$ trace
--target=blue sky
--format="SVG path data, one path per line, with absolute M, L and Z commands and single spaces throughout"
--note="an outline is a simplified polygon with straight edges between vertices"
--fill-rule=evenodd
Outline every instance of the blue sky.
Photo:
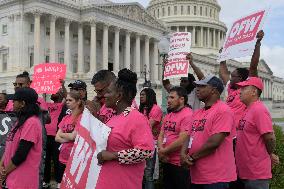
M 268 7 L 270 7 L 270 11 L 264 26 L 265 36 L 262 47 L 261 52 L 261 58 L 265 59 L 265 60 L 272 70 L 276 76 L 284 78 L 284 10 L 284 0 L 223 0 L 218 0 L 218 1 L 222 8 L 220 16 L 221 20 L 226 23 L 228 28 L 232 22 L 237 19 L 252 12 Z M 146 8 L 150 0 L 112 0 L 113 2 L 117 2 L 121 3 L 126 2 L 138 2 Z

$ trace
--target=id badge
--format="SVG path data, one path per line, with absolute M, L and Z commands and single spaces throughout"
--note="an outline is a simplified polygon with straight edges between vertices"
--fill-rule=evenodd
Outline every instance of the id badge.
M 193 140 L 193 137 L 190 137 L 189 143 L 188 146 L 189 150 L 192 146 Z

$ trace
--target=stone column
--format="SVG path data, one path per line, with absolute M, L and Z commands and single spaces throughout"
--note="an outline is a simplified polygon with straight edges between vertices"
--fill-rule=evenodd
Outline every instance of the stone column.
M 125 63 L 124 67 L 128 69 L 130 69 L 130 32 L 128 31 L 126 31 L 125 36 Z
M 159 60 L 158 47 L 158 42 L 156 39 L 154 42 L 154 48 L 153 57 L 154 55 L 153 60 L 154 60 L 152 66 L 152 76 L 151 80 L 153 78 L 155 82 L 159 80 L 158 69 Z
M 40 41 L 41 36 L 40 29 L 40 18 L 41 14 L 39 12 L 35 12 L 37 13 L 34 13 L 34 20 L 35 18 L 34 23 L 34 65 L 35 65 L 39 64 L 41 60 L 40 59 L 41 46 Z
M 210 48 L 210 28 L 207 28 L 207 47 Z
M 67 67 L 67 73 L 71 71 L 70 56 L 70 27 L 69 29 L 71 21 L 66 19 L 65 22 L 65 38 L 64 53 L 64 61 Z
M 201 47 L 205 46 L 202 44 L 204 43 L 203 40 L 203 27 L 200 27 L 201 31 L 200 32 L 200 43 Z
M 213 29 L 213 48 L 216 48 L 216 31 L 217 30 Z
M 195 36 L 196 32 L 195 34 L 196 29 L 195 31 L 195 26 L 193 26 L 192 35 L 192 46 L 195 46 L 196 42 L 195 40 Z
M 135 71 L 137 74 L 138 79 L 140 76 L 141 71 L 140 66 L 141 66 L 140 63 L 140 57 L 141 59 L 140 54 L 140 34 L 137 34 L 136 32 L 136 36 L 135 49 Z
M 103 51 L 102 55 L 103 53 L 103 69 L 108 69 L 108 33 L 109 25 L 106 25 L 106 23 L 103 27 Z
M 8 41 L 9 41 L 9 48 L 7 56 L 6 69 L 4 69 L 3 60 L 3 54 L 0 53 L 0 57 L 1 61 L 0 66 L 0 70 L 1 72 L 6 71 L 14 71 L 12 67 L 15 62 L 14 57 L 16 44 L 15 46 L 15 37 L 10 37 Z M 7 25 L 7 30 L 11 36 L 15 36 L 15 25 L 16 27 L 15 20 L 16 15 L 9 15 L 8 17 L 9 21 L 9 25 Z
M 220 49 L 220 44 L 221 46 L 220 41 L 221 41 L 220 36 L 220 30 L 218 30 L 217 35 L 218 33 L 217 40 L 217 48 Z
M 90 22 L 91 26 L 91 33 L 90 54 L 90 68 L 89 72 L 92 74 L 96 73 L 97 69 L 96 56 L 97 53 L 96 52 L 96 24 L 95 20 L 91 20 Z
M 185 28 L 185 32 L 188 32 L 188 29 L 186 25 Z
M 78 73 L 80 74 L 84 73 L 84 59 L 83 44 L 84 39 L 83 32 L 83 26 L 80 22 L 78 25 Z
M 57 17 L 52 15 L 51 17 L 50 15 L 50 57 L 49 62 L 53 63 L 56 62 L 56 30 L 55 25 Z
M 117 27 L 115 27 L 114 46 L 114 72 L 117 73 L 119 72 L 119 67 L 120 63 L 119 58 L 119 41 L 120 29 Z
M 179 30 L 179 26 L 176 26 L 177 30 L 177 32 L 181 31 Z
M 149 68 L 149 37 L 147 36 L 145 36 L 145 48 L 144 53 L 145 51 L 144 60 L 144 64 L 146 67 L 148 72 Z

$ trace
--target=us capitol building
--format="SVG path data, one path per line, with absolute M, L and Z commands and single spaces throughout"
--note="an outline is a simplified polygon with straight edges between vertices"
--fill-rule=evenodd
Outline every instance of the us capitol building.
M 66 84 L 78 78 L 84 80 L 89 84 L 94 73 L 101 69 L 109 69 L 117 73 L 119 69 L 126 67 L 136 72 L 139 78 L 138 85 L 142 89 L 145 78 L 150 81 L 158 96 L 162 95 L 161 90 L 162 61 L 158 51 L 158 43 L 163 35 L 172 31 L 183 31 L 192 33 L 192 49 L 194 61 L 206 75 L 210 73 L 218 75 L 219 66 L 216 60 L 216 56 L 227 31 L 227 27 L 219 18 L 221 8 L 216 0 L 151 0 L 146 10 L 140 3 L 116 3 L 106 0 L 0 0 L 0 91 L 13 93 L 13 83 L 15 76 L 25 70 L 33 73 L 33 66 L 45 62 L 59 62 L 67 65 Z M 274 76 L 272 72 L 264 60 L 261 60 L 259 67 L 259 76 L 264 80 L 265 88 L 261 98 L 270 108 L 284 101 L 284 80 Z M 230 72 L 237 67 L 248 67 L 250 63 L 243 63 L 232 60 L 228 62 Z M 90 85 L 89 90 L 90 97 L 94 92 Z

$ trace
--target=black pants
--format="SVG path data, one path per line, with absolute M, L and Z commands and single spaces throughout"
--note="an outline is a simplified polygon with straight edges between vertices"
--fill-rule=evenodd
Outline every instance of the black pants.
M 164 189 L 189 189 L 190 187 L 190 181 L 189 170 L 186 169 L 180 166 L 173 165 L 173 164 L 172 164 L 167 163 L 163 164 L 163 175 Z
M 57 143 L 54 136 L 47 136 L 46 153 L 45 165 L 44 174 L 44 182 L 49 183 L 51 179 L 51 162 L 53 159 L 54 167 L 54 173 L 55 181 L 58 183 L 60 183 L 61 179 L 60 169 L 59 154 L 59 149 L 60 143 Z M 64 173 L 64 170 L 63 171 Z

